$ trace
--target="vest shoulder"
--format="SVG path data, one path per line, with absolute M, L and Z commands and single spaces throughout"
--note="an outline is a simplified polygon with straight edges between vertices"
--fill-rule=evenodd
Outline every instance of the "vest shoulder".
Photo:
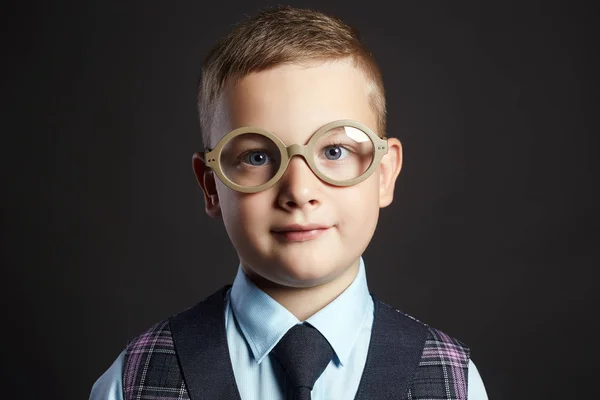
M 149 328 L 131 340 L 126 347 L 122 375 L 123 400 L 146 399 L 189 399 L 184 379 L 180 370 L 170 327 L 169 320 L 164 320 Z M 175 393 L 178 397 L 170 397 L 165 393 Z
M 429 328 L 421 361 L 421 364 L 426 364 L 434 358 L 455 367 L 468 368 L 470 356 L 470 348 L 463 342 L 458 339 L 447 334 L 440 330 L 430 327 Z
M 164 320 L 159 322 L 142 332 L 130 340 L 126 346 L 125 355 L 126 358 L 133 353 L 139 354 L 146 351 L 156 351 L 157 348 L 162 348 L 163 352 L 165 350 L 173 349 L 173 342 L 168 318 Z
M 136 336 L 129 340 L 126 347 L 126 354 L 133 352 L 140 352 L 150 348 L 155 349 L 158 344 L 161 347 L 165 347 L 174 348 L 171 327 L 171 323 L 172 319 L 193 311 L 203 302 L 200 302 L 155 324 L 141 332 Z
M 180 312 L 169 317 L 153 325 L 130 340 L 126 347 L 126 354 L 133 352 L 143 352 L 152 349 L 161 348 L 165 351 L 169 351 L 174 348 L 171 325 L 175 321 L 179 321 L 186 318 L 191 315 L 197 315 L 197 309 L 210 303 L 215 304 L 220 304 L 224 299 L 227 291 L 232 285 L 226 285 L 214 293 L 197 303 Z
M 387 304 L 379 301 L 380 306 L 387 309 L 388 313 L 391 311 L 395 312 L 398 317 L 411 321 L 415 325 L 426 331 L 426 337 L 425 342 L 424 355 L 434 350 L 438 351 L 439 355 L 448 358 L 457 365 L 468 366 L 470 351 L 469 346 L 462 341 L 454 337 L 447 334 L 441 330 L 435 328 L 406 313 Z
M 426 339 L 418 366 L 414 374 L 408 395 L 408 399 L 431 399 L 466 400 L 468 393 L 468 373 L 470 350 L 464 343 L 435 328 L 428 327 Z

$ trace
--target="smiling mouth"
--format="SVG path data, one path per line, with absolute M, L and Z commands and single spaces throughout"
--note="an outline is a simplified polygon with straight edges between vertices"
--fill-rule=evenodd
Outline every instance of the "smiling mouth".
M 272 231 L 275 236 L 279 239 L 288 242 L 300 242 L 309 241 L 315 239 L 319 237 L 331 228 L 325 227 L 310 229 L 290 230 L 282 230 L 278 231 L 276 230 Z

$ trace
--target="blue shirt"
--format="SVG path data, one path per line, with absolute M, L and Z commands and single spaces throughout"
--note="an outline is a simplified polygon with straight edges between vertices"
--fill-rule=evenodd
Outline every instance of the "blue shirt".
M 286 374 L 270 353 L 273 348 L 291 327 L 302 322 L 286 309 L 251 282 L 240 267 L 226 300 L 225 319 L 227 339 L 234 375 L 242 400 L 283 399 L 289 388 Z M 361 256 L 358 274 L 350 286 L 332 302 L 304 322 L 313 325 L 327 339 L 334 351 L 334 357 L 314 385 L 311 396 L 314 400 L 337 399 L 350 399 L 355 397 L 366 361 L 374 316 L 374 304 L 368 290 L 364 262 Z M 122 400 L 122 372 L 124 357 L 124 350 L 108 370 L 97 380 L 92 389 L 90 400 Z M 485 389 L 474 363 L 470 361 L 468 371 L 468 398 L 472 400 L 487 400 Z

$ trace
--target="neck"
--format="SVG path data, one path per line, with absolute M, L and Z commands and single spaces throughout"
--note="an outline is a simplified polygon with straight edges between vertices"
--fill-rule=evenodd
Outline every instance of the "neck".
M 339 275 L 332 279 L 320 285 L 309 287 L 291 287 L 277 284 L 253 273 L 249 273 L 248 269 L 244 269 L 250 280 L 257 286 L 289 311 L 297 318 L 301 321 L 304 321 L 322 309 L 334 300 L 349 287 L 357 275 L 360 263 L 360 260 L 356 260 L 353 264 Z

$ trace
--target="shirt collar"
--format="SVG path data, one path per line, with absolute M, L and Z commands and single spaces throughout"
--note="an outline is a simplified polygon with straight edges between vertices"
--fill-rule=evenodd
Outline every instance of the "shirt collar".
M 230 294 L 232 311 L 251 350 L 256 361 L 260 363 L 291 327 L 301 322 L 290 312 L 254 284 L 239 266 Z M 334 300 L 321 310 L 305 321 L 316 328 L 329 341 L 341 365 L 345 364 L 355 343 L 372 301 L 367 284 L 364 262 L 361 256 L 357 275 L 351 285 Z

